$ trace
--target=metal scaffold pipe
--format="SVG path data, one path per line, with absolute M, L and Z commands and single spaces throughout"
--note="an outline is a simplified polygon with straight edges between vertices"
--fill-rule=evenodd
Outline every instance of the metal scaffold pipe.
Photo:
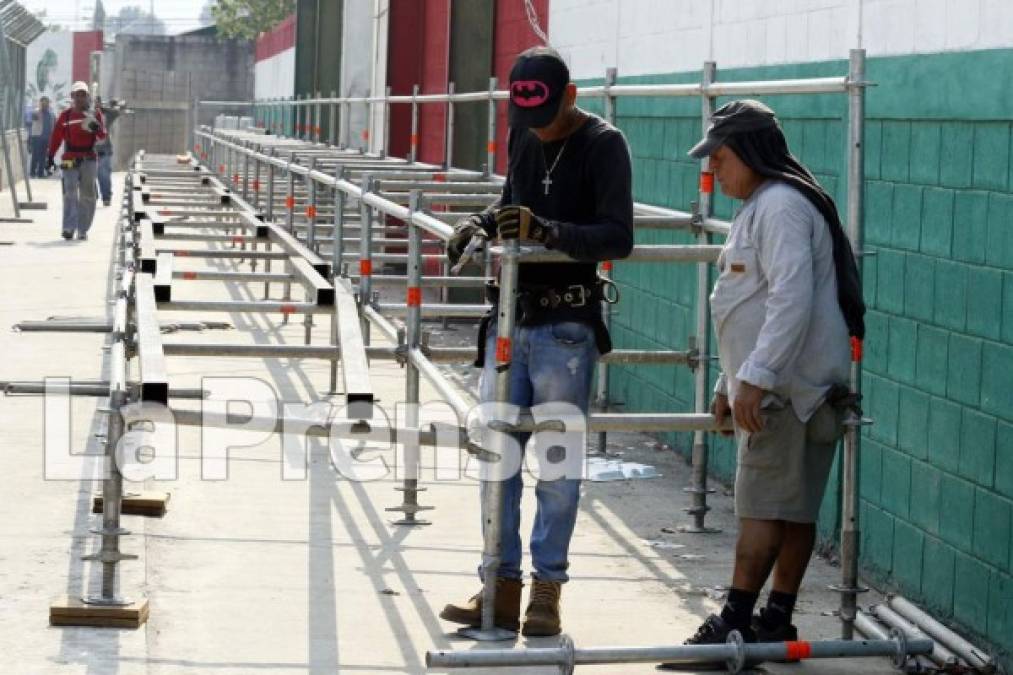
M 723 665 L 728 673 L 738 673 L 754 664 L 767 661 L 795 661 L 809 659 L 870 657 L 891 657 L 899 668 L 909 656 L 929 653 L 933 642 L 926 639 L 910 640 L 899 634 L 888 640 L 833 640 L 806 642 L 744 643 L 737 632 L 733 632 L 726 644 L 662 646 L 650 647 L 609 647 L 577 648 L 568 636 L 562 636 L 560 647 L 505 650 L 429 651 L 426 655 L 427 668 L 475 668 L 557 666 L 561 674 L 573 673 L 576 665 L 592 665 L 638 663 L 675 663 L 687 666 Z

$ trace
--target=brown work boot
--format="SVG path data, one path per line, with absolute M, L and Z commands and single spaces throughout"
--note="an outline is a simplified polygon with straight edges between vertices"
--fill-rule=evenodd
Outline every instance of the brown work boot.
M 497 627 L 516 632 L 518 632 L 521 595 L 523 584 L 521 580 L 515 579 L 498 578 L 496 585 L 496 605 L 494 609 L 494 622 Z M 480 591 L 462 605 L 448 604 L 439 615 L 441 619 L 452 622 L 474 627 L 481 627 L 482 601 L 482 592 Z
M 561 631 L 560 609 L 561 583 L 557 582 L 532 579 L 530 598 L 526 613 L 522 634 L 529 637 L 558 635 Z

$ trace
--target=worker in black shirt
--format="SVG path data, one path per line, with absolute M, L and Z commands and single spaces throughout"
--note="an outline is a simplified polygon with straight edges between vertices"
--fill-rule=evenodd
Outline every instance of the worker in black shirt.
M 574 262 L 519 264 L 517 323 L 510 366 L 510 403 L 525 408 L 558 401 L 588 412 L 592 375 L 597 357 L 612 348 L 602 317 L 603 291 L 596 272 L 598 261 L 627 257 L 633 248 L 633 209 L 630 154 L 625 139 L 615 127 L 575 106 L 577 90 L 560 55 L 550 48 L 536 47 L 519 54 L 510 75 L 508 170 L 500 200 L 485 211 L 458 222 L 447 245 L 448 257 L 455 264 L 474 236 L 529 240 L 570 255 Z M 568 550 L 578 509 L 580 479 L 566 477 L 536 482 L 537 510 L 530 545 L 533 566 L 532 585 L 522 634 L 529 636 L 555 635 L 561 631 L 559 603 L 562 583 L 567 582 Z M 518 630 L 522 587 L 520 523 L 521 474 L 519 470 L 502 484 L 501 561 L 497 574 L 495 621 L 499 628 Z M 495 306 L 480 328 L 478 366 L 483 366 L 481 400 L 494 401 L 496 364 L 494 344 L 497 332 Z M 481 592 L 462 605 L 447 605 L 440 615 L 445 620 L 477 627 L 481 622 Z M 490 299 L 496 306 L 498 286 L 490 286 Z M 521 449 L 528 435 L 518 435 Z

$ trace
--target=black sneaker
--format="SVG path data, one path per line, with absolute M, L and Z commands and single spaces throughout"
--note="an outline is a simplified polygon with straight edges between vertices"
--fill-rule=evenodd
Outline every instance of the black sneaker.
M 786 642 L 798 640 L 798 631 L 796 626 L 792 624 L 787 624 L 765 621 L 765 610 L 761 609 L 759 613 L 753 616 L 751 627 L 755 635 L 757 642 Z
M 65 230 L 63 232 L 62 230 L 62 235 L 63 239 L 68 240 L 72 239 L 73 237 L 73 231 L 69 231 Z
M 727 642 L 729 634 L 736 629 L 727 623 L 724 619 L 717 615 L 710 615 L 693 636 L 684 641 L 685 645 L 723 644 Z M 726 664 L 717 662 L 708 664 L 692 663 L 668 662 L 657 666 L 658 670 L 672 671 L 687 670 L 693 671 L 710 670 L 727 670 Z M 750 626 L 737 629 L 745 642 L 750 643 L 756 642 L 756 636 Z
M 772 628 L 768 623 L 764 621 L 764 609 L 761 609 L 758 615 L 754 615 L 752 622 L 751 627 L 756 637 L 756 641 L 768 643 L 773 642 L 794 642 L 798 641 L 798 631 L 796 625 L 783 623 L 775 624 Z M 781 663 L 799 663 L 799 659 L 784 659 L 786 660 L 774 661 Z
M 83 241 L 87 240 L 87 233 L 83 232 L 78 232 L 77 239 L 81 241 Z

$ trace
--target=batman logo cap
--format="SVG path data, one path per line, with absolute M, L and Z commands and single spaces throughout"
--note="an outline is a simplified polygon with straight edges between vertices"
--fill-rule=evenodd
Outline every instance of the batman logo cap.
M 517 58 L 510 73 L 509 104 L 509 118 L 510 126 L 516 128 L 540 128 L 548 126 L 556 116 L 566 87 L 570 80 L 569 70 L 559 53 L 548 47 L 533 47 L 521 53 Z

